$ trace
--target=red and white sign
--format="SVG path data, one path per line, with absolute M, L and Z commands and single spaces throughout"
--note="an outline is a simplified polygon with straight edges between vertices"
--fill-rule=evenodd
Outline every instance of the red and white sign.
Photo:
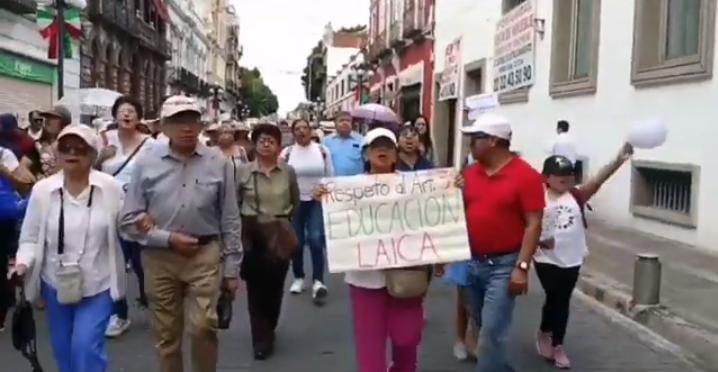
M 461 66 L 461 47 L 462 40 L 460 36 L 447 46 L 445 52 L 445 60 L 444 69 L 441 75 L 439 95 L 439 101 L 459 98 L 459 89 Z

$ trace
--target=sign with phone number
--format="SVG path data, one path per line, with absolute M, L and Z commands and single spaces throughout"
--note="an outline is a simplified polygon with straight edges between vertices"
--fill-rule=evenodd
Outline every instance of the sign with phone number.
M 535 52 L 534 9 L 531 1 L 526 1 L 502 17 L 497 24 L 494 45 L 494 92 L 502 93 L 533 85 L 535 72 L 534 68 Z
M 497 75 L 494 79 L 494 91 L 500 93 L 509 91 L 528 86 L 533 85 L 534 80 L 533 77 L 533 64 L 524 64 L 523 63 L 514 69 L 508 69 L 508 71 Z

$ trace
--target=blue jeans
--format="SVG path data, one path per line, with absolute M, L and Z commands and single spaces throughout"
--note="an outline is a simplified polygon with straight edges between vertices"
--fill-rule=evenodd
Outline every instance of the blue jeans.
M 142 246 L 135 242 L 121 240 L 121 246 L 125 260 L 125 262 L 130 262 L 133 271 L 137 277 L 139 286 L 139 296 L 138 300 L 141 306 L 147 307 L 147 302 L 144 285 L 144 272 L 141 261 L 141 254 Z M 128 303 L 126 297 L 114 303 L 113 315 L 117 315 L 119 319 L 128 320 Z
M 293 223 L 299 242 L 299 247 L 294 254 L 292 260 L 293 276 L 298 279 L 305 277 L 304 268 L 304 249 L 305 243 L 308 243 L 311 255 L 313 268 L 313 279 L 323 282 L 325 259 L 325 244 L 323 220 L 322 209 L 320 202 L 316 201 L 302 201 L 297 211 L 294 216 Z
M 41 291 L 47 306 L 47 313 L 53 353 L 60 372 L 103 372 L 108 370 L 108 363 L 105 345 L 105 332 L 113 307 L 113 303 L 108 290 L 91 297 L 84 298 L 79 304 L 71 305 L 60 304 L 57 300 L 57 291 L 43 281 Z
M 482 262 L 475 259 L 469 263 L 469 288 L 471 313 L 477 328 L 480 332 L 481 342 L 480 357 L 477 364 L 476 372 L 511 372 L 515 370 L 510 366 L 507 350 L 507 345 L 515 301 L 515 297 L 509 294 L 510 279 L 518 258 L 518 253 L 493 258 Z

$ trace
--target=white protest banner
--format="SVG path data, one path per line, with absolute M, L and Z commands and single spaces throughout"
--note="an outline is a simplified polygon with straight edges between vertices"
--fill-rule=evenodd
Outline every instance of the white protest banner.
M 498 94 L 494 93 L 487 93 L 483 94 L 475 95 L 465 98 L 465 109 L 469 112 L 468 116 L 469 120 L 475 120 L 482 114 L 496 110 L 499 106 Z
M 439 101 L 441 101 L 458 98 L 459 94 L 460 71 L 461 53 L 461 36 L 447 46 L 445 52 L 445 60 L 444 69 L 440 76 Z
M 525 1 L 501 18 L 497 25 L 495 39 L 493 71 L 494 77 L 494 91 L 498 93 L 506 92 L 533 85 L 534 81 L 535 38 L 534 31 L 534 9 L 531 1 Z
M 404 267 L 466 260 L 471 257 L 468 240 L 462 195 L 461 190 L 454 186 L 456 171 L 450 168 L 426 171 L 331 178 L 323 179 L 328 192 L 322 199 L 323 213 L 329 269 L 331 273 Z

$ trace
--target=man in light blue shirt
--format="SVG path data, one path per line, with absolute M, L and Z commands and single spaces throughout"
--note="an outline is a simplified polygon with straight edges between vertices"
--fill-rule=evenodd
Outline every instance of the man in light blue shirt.
M 331 155 L 335 176 L 351 176 L 360 174 L 364 172 L 364 161 L 362 151 L 362 136 L 352 130 L 352 118 L 350 114 L 346 112 L 340 112 L 335 116 L 336 133 L 324 139 L 323 144 L 328 148 Z

